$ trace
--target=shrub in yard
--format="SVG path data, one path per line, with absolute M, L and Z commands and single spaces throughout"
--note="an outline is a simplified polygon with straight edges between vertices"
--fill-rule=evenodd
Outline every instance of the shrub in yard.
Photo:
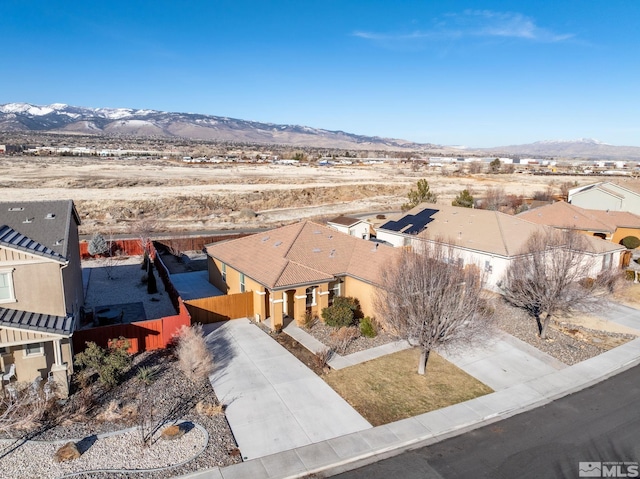
M 324 368 L 328 366 L 328 362 L 331 358 L 333 354 L 332 349 L 326 347 L 314 353 L 314 358 L 316 365 L 320 368 Z
M 178 333 L 177 344 L 175 352 L 178 358 L 179 366 L 180 370 L 193 382 L 208 378 L 213 371 L 213 357 L 211 352 L 207 347 L 201 324 L 195 324 L 190 327 L 186 326 L 182 326 Z
M 121 336 L 118 340 L 110 341 L 107 349 L 105 350 L 93 342 L 88 342 L 86 350 L 75 356 L 75 364 L 81 367 L 86 367 L 91 368 L 97 372 L 101 382 L 108 387 L 113 387 L 117 385 L 122 375 L 129 367 L 131 362 L 131 358 L 128 352 L 131 343 L 126 339 Z
M 353 325 L 356 319 L 361 315 L 359 302 L 357 299 L 350 297 L 335 297 L 332 306 L 322 309 L 321 315 L 327 325 L 338 328 L 345 327 Z
M 306 329 L 310 329 L 317 323 L 318 319 L 319 318 L 310 311 L 308 309 L 303 316 L 302 319 L 301 326 Z
M 330 337 L 332 349 L 336 351 L 339 354 L 345 354 L 348 347 L 352 342 L 360 336 L 360 331 L 358 327 L 354 326 L 350 326 L 346 327 L 342 327 L 331 333 Z
M 378 328 L 375 320 L 367 316 L 360 321 L 359 326 L 362 336 L 369 338 L 373 338 L 377 336 L 378 332 Z
M 640 239 L 634 236 L 628 236 L 624 238 L 623 238 L 620 243 L 626 247 L 628 249 L 634 249 L 640 246 Z

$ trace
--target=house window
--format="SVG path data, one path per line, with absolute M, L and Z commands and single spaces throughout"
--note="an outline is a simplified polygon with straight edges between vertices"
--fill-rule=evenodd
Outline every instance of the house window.
M 316 287 L 314 286 L 306 289 L 306 306 L 308 307 L 315 306 L 316 304 Z
M 227 278 L 226 274 L 226 265 L 227 264 L 223 263 L 221 265 L 221 273 L 222 279 L 225 283 Z
M 243 293 L 245 292 L 245 275 L 242 273 L 240 273 L 240 292 Z
M 29 344 L 25 345 L 24 352 L 24 356 L 26 357 L 41 356 L 44 354 L 44 344 L 42 343 L 32 343 L 34 344 Z
M 492 271 L 492 266 L 490 262 L 491 261 L 485 261 L 484 269 L 486 273 L 490 274 Z
M 340 279 L 335 282 L 331 283 L 329 283 L 329 305 L 332 305 L 335 297 L 338 297 L 342 295 L 342 285 L 343 281 Z
M 610 269 L 612 264 L 613 254 L 611 253 L 604 256 L 603 257 L 603 270 Z
M 3 355 L 8 354 L 8 348 L 6 347 L 0 347 L 0 356 Z
M 14 302 L 16 301 L 14 293 L 13 283 L 12 278 L 13 269 L 9 270 L 0 270 L 0 303 Z

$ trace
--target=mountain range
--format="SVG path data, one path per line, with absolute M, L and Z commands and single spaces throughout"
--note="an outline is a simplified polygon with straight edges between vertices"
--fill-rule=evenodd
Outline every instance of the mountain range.
M 114 134 L 136 136 L 177 137 L 195 139 L 270 144 L 285 144 L 303 147 L 322 147 L 344 149 L 396 150 L 401 149 L 419 150 L 428 148 L 433 145 L 415 143 L 402 140 L 367 136 L 295 125 L 283 125 L 256 122 L 217 116 L 188 113 L 180 113 L 124 108 L 94 108 L 78 107 L 57 103 L 45 106 L 41 106 L 24 103 L 0 104 L 0 131 L 32 131 L 87 134 Z
M 42 106 L 25 103 L 9 103 L 0 105 L 0 132 L 37 131 L 41 132 L 98 135 L 118 135 L 156 137 L 174 137 L 192 139 L 226 141 L 245 143 L 274 144 L 338 149 L 423 151 L 432 154 L 459 155 L 497 155 L 567 158 L 615 159 L 640 160 L 640 147 L 610 145 L 593 139 L 540 141 L 530 144 L 477 149 L 443 146 L 426 143 L 417 143 L 404 140 L 362 135 L 296 125 L 285 125 L 266 123 L 202 114 L 167 112 L 145 109 L 117 108 L 92 108 L 72 106 L 60 103 Z

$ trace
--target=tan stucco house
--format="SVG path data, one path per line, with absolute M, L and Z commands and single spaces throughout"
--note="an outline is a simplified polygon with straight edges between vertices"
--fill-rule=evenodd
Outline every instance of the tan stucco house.
M 634 236 L 640 239 L 640 216 L 626 211 L 620 211 L 592 209 L 587 209 L 565 202 L 556 202 L 554 203 L 520 213 L 516 217 L 535 223 L 551 226 L 562 229 L 570 229 L 601 238 L 619 244 L 622 239 L 628 236 Z
M 68 379 L 73 370 L 71 338 L 83 303 L 83 288 L 79 249 L 78 228 L 80 220 L 72 200 L 59 201 L 5 202 L 0 203 L 0 367 L 5 375 L 13 369 L 17 381 L 33 381 L 36 377 L 53 378 L 58 384 L 62 395 L 68 391 Z
M 268 324 L 275 328 L 283 325 L 283 316 L 289 316 L 300 322 L 308 312 L 319 316 L 322 309 L 330 305 L 335 296 L 350 296 L 358 299 L 364 315 L 375 316 L 374 297 L 376 288 L 380 285 L 380 271 L 399 254 L 396 249 L 341 233 L 329 227 L 312 222 L 305 221 L 250 236 L 206 246 L 208 257 L 209 281 L 220 290 L 229 294 L 253 291 L 255 319 L 261 321 L 269 319 Z
M 391 219 L 379 227 L 376 232 L 377 239 L 388 243 L 396 247 L 409 247 L 419 250 L 427 243 L 436 242 L 450 245 L 461 265 L 475 265 L 486 272 L 487 288 L 496 290 L 512 260 L 521 255 L 528 239 L 533 233 L 550 227 L 496 211 L 476 209 L 425 203 Z M 587 255 L 597 258 L 595 262 L 605 268 L 620 264 L 621 254 L 626 248 L 598 238 L 587 236 L 588 248 Z

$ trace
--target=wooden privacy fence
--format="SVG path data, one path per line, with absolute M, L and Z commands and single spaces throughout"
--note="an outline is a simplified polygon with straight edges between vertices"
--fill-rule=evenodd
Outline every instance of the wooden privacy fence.
M 132 256 L 143 255 L 144 251 L 138 239 L 115 239 L 111 241 L 111 250 L 112 256 Z M 93 257 L 89 254 L 88 249 L 89 242 L 83 240 L 80 244 L 80 255 L 84 259 Z M 110 239 L 105 238 L 108 244 Z
M 237 294 L 218 296 L 185 301 L 186 308 L 191 316 L 192 323 L 200 323 L 205 324 L 233 319 L 248 317 L 252 317 L 254 313 L 253 304 L 253 292 L 246 292 Z
M 123 324 L 118 324 L 75 331 L 72 337 L 74 353 L 82 352 L 86 347 L 86 342 L 93 342 L 103 348 L 107 348 L 110 340 L 124 337 L 130 341 L 129 353 L 134 354 L 139 352 L 164 348 L 171 343 L 177 332 L 183 325 L 191 326 L 191 318 L 187 309 L 180 298 L 179 314 L 162 318 Z

